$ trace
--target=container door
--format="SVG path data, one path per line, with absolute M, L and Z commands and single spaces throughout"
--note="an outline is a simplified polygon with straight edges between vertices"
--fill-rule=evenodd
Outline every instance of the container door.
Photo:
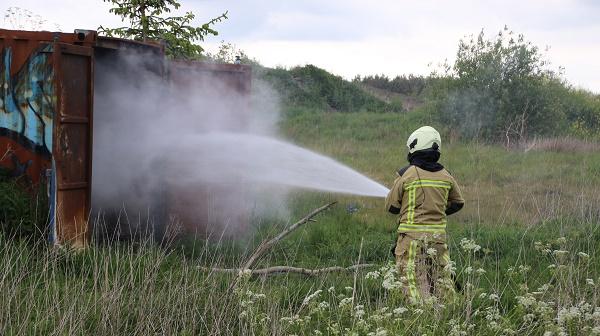
M 54 73 L 56 93 L 56 109 L 53 139 L 53 165 L 55 169 L 54 179 L 55 197 L 54 205 L 55 209 L 54 222 L 55 242 L 59 244 L 67 244 L 77 247 L 82 247 L 87 244 L 89 235 L 88 226 L 91 198 L 92 121 L 93 107 L 93 48 L 59 43 L 53 43 Z

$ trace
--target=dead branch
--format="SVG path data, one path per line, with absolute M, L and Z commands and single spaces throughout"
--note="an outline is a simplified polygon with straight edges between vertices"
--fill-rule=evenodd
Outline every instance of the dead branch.
M 296 273 L 309 276 L 316 276 L 322 274 L 335 272 L 356 271 L 363 268 L 367 268 L 377 266 L 374 264 L 358 264 L 347 267 L 335 266 L 317 269 L 312 269 L 288 266 L 275 266 L 261 269 L 249 270 L 251 269 L 228 268 L 221 268 L 199 267 L 199 269 L 209 272 L 228 273 L 240 275 L 247 271 L 250 275 L 263 275 L 263 276 L 287 273 Z
M 282 239 L 301 226 L 306 223 L 310 221 L 314 221 L 313 218 L 314 217 L 321 212 L 329 208 L 337 202 L 332 202 L 312 211 L 312 212 L 294 224 L 290 226 L 283 231 L 275 237 L 269 240 L 264 240 L 249 258 L 246 262 L 241 269 L 245 270 L 251 268 L 271 247 Z
M 275 237 L 269 240 L 264 240 L 241 268 L 235 269 L 212 268 L 200 267 L 198 268 L 211 272 L 218 272 L 233 273 L 237 275 L 230 285 L 226 293 L 225 301 L 226 303 L 222 313 L 223 314 L 228 310 L 228 306 L 231 301 L 227 299 L 234 291 L 242 277 L 247 271 L 253 274 L 261 274 L 265 275 L 286 272 L 294 272 L 309 275 L 314 275 L 326 272 L 338 271 L 337 267 L 318 270 L 314 270 L 284 266 L 280 266 L 256 270 L 250 270 L 250 267 L 254 264 L 276 243 L 282 239 L 302 225 L 310 221 L 314 221 L 313 217 L 337 203 L 333 202 L 314 210 L 299 221 L 287 228 Z

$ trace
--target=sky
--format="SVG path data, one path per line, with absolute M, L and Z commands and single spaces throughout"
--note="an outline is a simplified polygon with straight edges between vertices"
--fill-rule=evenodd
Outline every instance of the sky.
M 404 74 L 428 74 L 446 60 L 453 62 L 460 39 L 477 34 L 482 30 L 491 37 L 505 26 L 516 33 L 520 33 L 544 51 L 553 68 L 564 67 L 565 78 L 574 86 L 600 93 L 600 0 L 505 0 L 501 1 L 469 0 L 438 1 L 426 0 L 413 1 L 391 0 L 307 0 L 303 1 L 273 0 L 240 1 L 236 0 L 181 0 L 181 10 L 194 12 L 197 18 L 195 23 L 200 24 L 227 11 L 229 19 L 214 25 L 220 36 L 208 38 L 202 45 L 209 51 L 216 51 L 221 42 L 230 43 L 264 65 L 290 67 L 310 63 L 351 80 L 357 75 L 384 74 L 391 77 Z M 119 17 L 109 13 L 110 4 L 97 0 L 0 0 L 0 12 L 12 7 L 18 7 L 29 10 L 47 20 L 46 29 L 55 30 L 57 24 L 61 31 L 70 32 L 77 28 L 94 29 L 101 25 L 111 27 L 122 25 Z M 11 22 L 1 22 L 3 28 L 10 28 Z

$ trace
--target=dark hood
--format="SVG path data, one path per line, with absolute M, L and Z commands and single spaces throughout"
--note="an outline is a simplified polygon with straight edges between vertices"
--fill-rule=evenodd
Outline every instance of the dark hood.
M 439 150 L 435 149 L 425 149 L 427 150 L 422 150 L 411 153 L 408 154 L 407 158 L 410 164 L 418 167 L 427 171 L 436 172 L 444 169 L 444 166 L 437 162 L 440 158 L 440 154 Z

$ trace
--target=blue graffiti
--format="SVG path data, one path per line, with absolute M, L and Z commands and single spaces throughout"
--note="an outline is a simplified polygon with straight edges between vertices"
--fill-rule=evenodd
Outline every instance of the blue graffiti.
M 52 134 L 54 111 L 56 100 L 54 88 L 54 71 L 51 62 L 51 46 L 44 46 L 32 53 L 30 57 L 13 77 L 11 76 L 12 52 L 10 48 L 5 48 L 2 53 L 2 62 L 0 68 L 0 136 L 9 137 L 25 147 L 43 156 L 50 157 L 52 150 Z

